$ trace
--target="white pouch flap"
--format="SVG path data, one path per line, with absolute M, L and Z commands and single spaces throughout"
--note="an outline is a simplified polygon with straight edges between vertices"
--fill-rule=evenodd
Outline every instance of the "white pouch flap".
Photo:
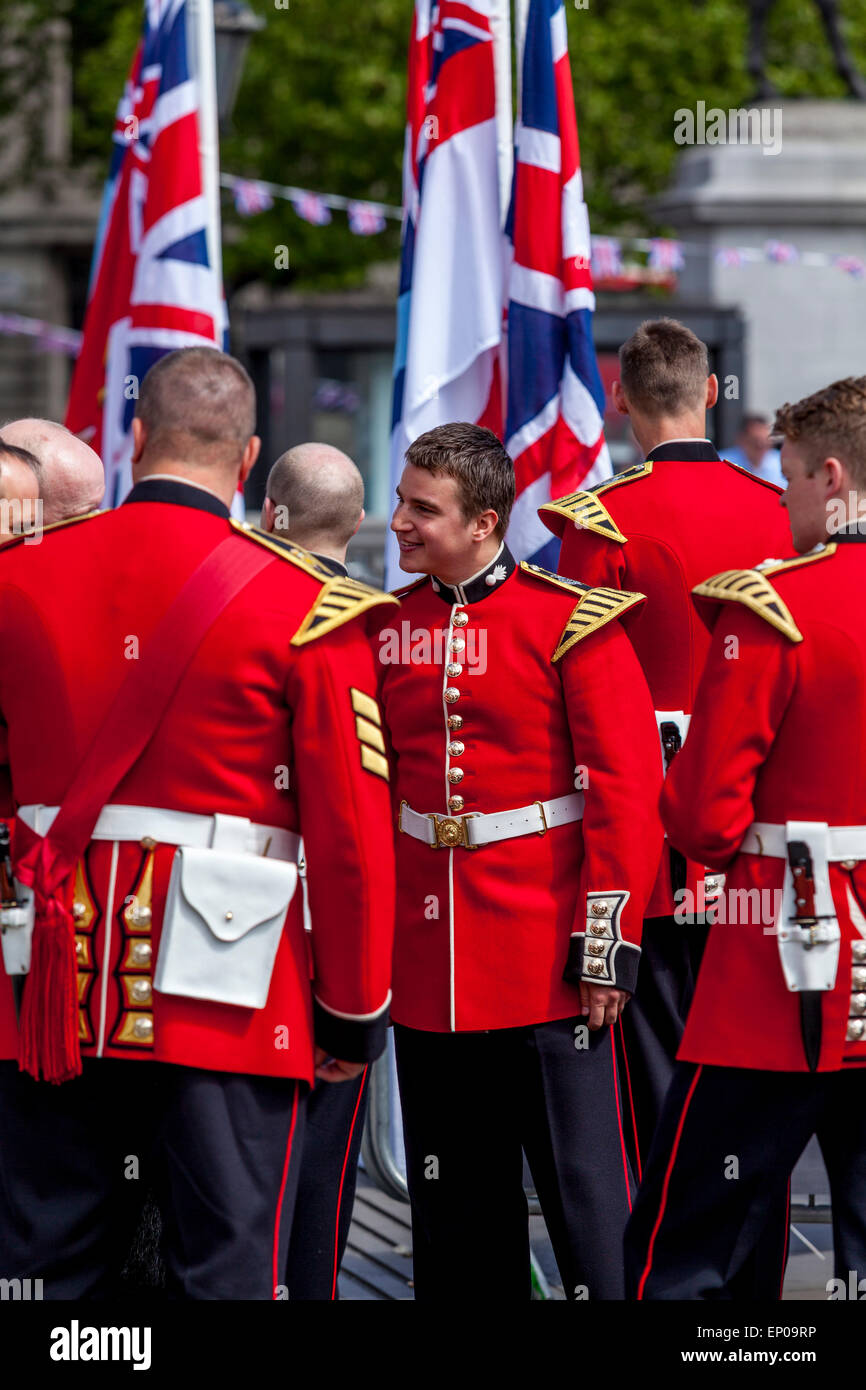
M 5 972 L 10 976 L 28 974 L 30 969 L 32 938 L 34 926 L 35 908 L 32 890 L 14 880 L 16 897 L 24 906 L 0 909 L 0 942 Z
M 286 861 L 209 849 L 184 847 L 177 849 L 172 866 L 153 987 L 162 992 L 250 1008 L 263 1008 L 267 1000 L 273 968 L 287 911 L 297 884 L 297 865 Z
M 839 955 L 841 934 L 831 890 L 829 874 L 829 829 L 827 823 L 811 822 L 786 822 L 786 843 L 804 842 L 808 847 L 812 861 L 816 923 L 813 929 L 797 925 L 797 891 L 790 863 L 786 857 L 781 909 L 776 925 L 779 954 L 787 987 L 791 992 L 832 990 L 835 984 Z

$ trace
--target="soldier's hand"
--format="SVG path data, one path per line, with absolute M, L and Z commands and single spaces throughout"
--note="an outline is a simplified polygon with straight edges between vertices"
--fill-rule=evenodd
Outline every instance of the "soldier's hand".
M 314 1054 L 315 1062 L 315 1074 L 317 1078 L 327 1082 L 341 1082 L 357 1078 L 363 1071 L 366 1064 L 340 1060 L 332 1057 L 323 1049 L 316 1045 Z
M 630 997 L 626 991 L 585 981 L 581 981 L 579 986 L 583 1013 L 591 1030 L 596 1030 L 606 1025 L 614 1023 Z

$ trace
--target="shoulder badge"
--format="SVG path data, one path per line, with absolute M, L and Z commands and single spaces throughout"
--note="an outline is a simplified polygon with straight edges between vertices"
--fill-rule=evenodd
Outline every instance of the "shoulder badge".
M 37 536 L 41 537 L 60 529 L 102 516 L 109 515 L 107 511 L 98 509 L 58 521 L 24 533 L 10 537 L 0 543 L 0 552 L 4 551 L 32 539 Z
M 554 664 L 583 638 L 598 630 L 612 620 L 621 617 L 629 610 L 645 600 L 645 595 L 635 592 L 603 587 L 590 588 L 582 585 L 586 592 L 572 612 L 551 659 Z
M 803 638 L 788 607 L 764 574 L 754 569 L 722 571 L 692 589 L 693 596 L 717 602 L 735 602 L 747 607 L 794 643 L 800 643 Z
M 328 633 L 372 607 L 383 604 L 399 604 L 394 596 L 347 577 L 336 575 L 313 555 L 288 541 L 232 520 L 231 524 L 238 533 L 272 551 L 321 582 L 323 586 L 316 600 L 290 641 L 293 646 L 304 645 Z
M 538 509 L 538 514 L 550 530 L 561 537 L 564 531 L 563 518 L 574 525 L 594 532 L 620 544 L 626 543 L 626 539 L 601 501 L 590 491 L 578 491 L 545 504 Z

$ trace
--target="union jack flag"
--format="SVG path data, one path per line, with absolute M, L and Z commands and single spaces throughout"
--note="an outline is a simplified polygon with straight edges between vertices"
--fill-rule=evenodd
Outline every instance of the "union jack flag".
M 799 260 L 799 252 L 794 245 L 776 240 L 768 240 L 764 248 L 767 259 L 780 264 L 793 264 Z
M 504 297 L 504 263 L 496 137 L 496 89 L 491 18 L 494 0 L 416 0 L 410 46 L 403 179 L 404 214 L 393 390 L 391 474 L 396 486 L 408 444 L 431 427 L 450 421 L 470 421 L 483 424 L 502 436 L 502 389 L 499 363 Z M 389 534 L 386 567 L 387 582 L 399 581 L 394 537 Z
M 514 248 L 508 309 L 508 377 L 506 445 L 515 463 L 517 494 L 507 539 L 513 554 L 555 568 L 558 544 L 538 517 L 537 508 L 554 497 L 595 484 L 613 472 L 603 435 L 604 394 L 596 361 L 592 335 L 593 292 L 589 222 L 583 191 L 563 0 L 530 0 L 525 38 L 512 202 L 507 226 Z
M 218 235 L 209 239 L 209 209 L 204 191 L 201 161 L 201 95 L 188 59 L 187 0 L 146 0 L 143 35 L 117 110 L 110 170 L 105 189 L 93 263 L 83 342 L 73 378 L 66 419 L 67 428 L 85 437 L 102 457 L 106 472 L 106 506 L 117 505 L 130 487 L 131 422 L 140 381 L 152 364 L 166 352 L 185 346 L 223 347 L 225 319 Z
M 661 271 L 672 271 L 677 272 L 683 269 L 685 264 L 680 241 L 663 238 L 653 238 L 650 242 L 648 264 L 650 269 Z
M 319 226 L 329 224 L 332 220 L 332 213 L 322 197 L 316 193 L 304 191 L 300 196 L 292 199 L 292 205 L 297 215 L 310 224 Z
M 623 272 L 623 266 L 620 240 L 612 237 L 597 236 L 592 238 L 591 265 L 592 273 L 596 280 L 609 279 L 621 276 Z
M 233 186 L 233 197 L 236 210 L 242 216 L 251 216 L 270 210 L 273 206 L 273 198 L 265 184 L 255 180 L 235 179 Z
M 351 231 L 357 235 L 372 235 L 380 232 L 384 229 L 386 224 L 384 216 L 376 205 L 366 202 L 350 202 L 347 210 L 349 227 Z

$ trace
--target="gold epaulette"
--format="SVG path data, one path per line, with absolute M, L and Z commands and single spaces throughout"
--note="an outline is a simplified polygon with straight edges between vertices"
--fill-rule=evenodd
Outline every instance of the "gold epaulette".
M 547 582 L 572 593 L 576 592 L 585 593 L 590 590 L 590 586 L 570 577 L 552 572 L 532 563 L 525 561 L 520 561 L 520 569 L 531 576 Z
M 109 513 L 100 509 L 95 510 L 61 520 L 21 534 L 12 536 L 0 542 L 0 552 L 37 537 L 41 538 L 45 535 L 63 528 L 107 514 Z
M 598 630 L 612 620 L 621 617 L 629 610 L 645 600 L 645 595 L 637 592 L 602 587 L 586 588 L 586 592 L 571 614 L 550 661 L 555 663 L 583 638 Z
M 314 603 L 291 639 L 291 645 L 300 646 L 323 636 L 372 607 L 383 604 L 400 604 L 395 597 L 349 577 L 338 575 L 309 552 L 283 538 L 279 538 L 232 520 L 231 524 L 238 533 L 270 550 L 321 582 L 323 586 Z
M 563 518 L 575 526 L 592 531 L 620 544 L 626 543 L 626 539 L 601 501 L 590 491 L 578 491 L 553 501 L 538 508 L 538 514 L 550 530 L 561 537 L 564 529 L 562 523 L 557 524 L 556 518 Z
M 647 460 L 629 467 L 596 485 L 592 490 L 597 496 L 612 489 L 651 475 L 653 468 L 652 460 Z
M 722 571 L 692 589 L 694 597 L 717 602 L 736 602 L 751 610 L 794 643 L 800 643 L 803 638 L 787 605 L 764 574 L 756 569 Z M 784 562 L 774 562 L 779 568 Z
M 837 547 L 836 542 L 829 542 L 816 549 L 805 554 L 782 559 L 768 559 L 754 567 L 762 574 L 775 574 L 787 571 L 828 558 L 836 553 Z

